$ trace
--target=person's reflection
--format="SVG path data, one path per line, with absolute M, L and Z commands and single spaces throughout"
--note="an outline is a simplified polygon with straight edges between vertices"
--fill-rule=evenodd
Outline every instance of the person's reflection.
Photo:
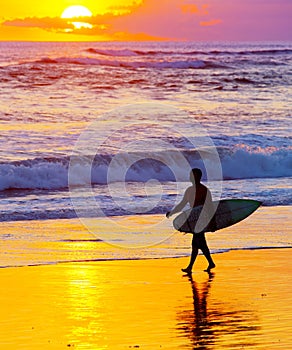
M 193 296 L 193 302 L 194 306 L 196 323 L 197 327 L 203 326 L 208 324 L 207 302 L 208 293 L 211 285 L 211 283 L 214 277 L 214 273 L 208 273 L 209 277 L 207 281 L 203 284 L 201 291 L 199 289 L 196 283 L 193 279 L 192 274 L 189 274 L 188 277 L 190 281 L 192 286 Z
M 184 307 L 183 311 L 178 311 L 178 318 L 179 320 L 177 329 L 181 335 L 186 336 L 191 341 L 192 349 L 198 349 L 205 350 L 213 348 L 215 344 L 218 346 L 226 334 L 233 339 L 238 346 L 254 345 L 254 340 L 259 330 L 256 319 L 252 311 L 239 309 L 232 310 L 225 310 L 226 305 L 224 301 L 220 301 L 216 304 L 216 308 L 208 306 L 208 300 L 212 283 L 216 274 L 209 272 L 208 277 L 204 282 L 199 283 L 194 280 L 191 273 L 186 275 L 191 284 L 193 301 L 193 305 L 191 309 Z M 249 343 L 244 341 L 249 339 Z
M 184 320 L 182 328 L 188 334 L 192 340 L 196 348 L 204 349 L 208 349 L 208 345 L 214 344 L 214 335 L 210 326 L 207 304 L 208 295 L 214 275 L 214 273 L 208 273 L 208 278 L 203 284 L 199 286 L 193 278 L 191 273 L 186 275 L 191 283 L 193 298 L 193 312 L 189 312 L 188 310 L 183 311 L 182 318 Z

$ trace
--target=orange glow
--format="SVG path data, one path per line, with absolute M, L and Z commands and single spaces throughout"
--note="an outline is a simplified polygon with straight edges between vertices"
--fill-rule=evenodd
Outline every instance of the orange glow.
M 139 41 L 150 40 L 191 40 L 266 40 L 289 40 L 291 21 L 289 14 L 291 13 L 291 0 L 270 0 L 268 6 L 263 7 L 260 1 L 244 1 L 236 0 L 232 2 L 225 0 L 220 1 L 210 0 L 206 2 L 181 0 L 109 0 L 105 1 L 85 0 L 78 2 L 66 0 L 54 0 L 42 2 L 34 0 L 21 1 L 17 0 L 12 0 L 1 3 L 0 34 L 0 40 L 51 41 L 94 41 L 117 40 L 135 40 Z M 73 11 L 70 15 L 61 16 L 64 11 Z M 80 20 L 67 21 L 78 16 Z M 218 31 L 216 25 L 220 25 L 220 31 Z
M 193 4 L 183 4 L 182 6 L 181 4 L 181 9 L 182 13 L 199 13 L 199 9 L 197 5 Z
M 148 34 L 144 33 L 137 33 L 135 34 L 127 32 L 118 32 L 114 34 L 114 40 L 121 41 L 165 41 L 170 40 L 169 38 L 163 37 L 152 36 Z
M 212 26 L 217 25 L 222 23 L 222 20 L 218 19 L 213 19 L 215 20 L 206 21 L 202 21 L 200 22 L 200 26 Z
M 140 31 L 131 33 L 124 27 L 123 22 L 115 30 L 113 25 L 115 21 L 131 13 L 142 4 L 144 0 L 109 0 L 103 2 L 92 0 L 82 1 L 83 5 L 76 5 L 68 6 L 68 0 L 53 0 L 49 2 L 40 3 L 33 0 L 27 0 L 25 3 L 15 4 L 16 0 L 12 0 L 9 3 L 5 2 L 1 8 L 0 29 L 0 40 L 57 41 L 97 41 L 120 40 L 141 40 L 155 40 L 157 37 Z

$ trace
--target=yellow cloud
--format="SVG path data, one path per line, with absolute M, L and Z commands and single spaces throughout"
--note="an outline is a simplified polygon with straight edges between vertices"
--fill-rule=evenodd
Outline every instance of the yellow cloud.
M 77 28 L 73 23 L 74 22 L 72 18 L 69 19 L 57 17 L 52 18 L 48 17 L 36 18 L 38 17 L 28 17 L 26 18 L 19 18 L 2 22 L 2 25 L 7 26 L 16 27 L 35 28 L 39 28 L 47 31 L 66 32 L 73 34 L 80 34 L 82 30 Z M 90 24 L 92 27 L 92 29 L 88 28 L 82 28 L 85 35 L 93 35 L 102 33 L 104 30 L 109 28 L 111 21 L 115 18 L 115 14 L 110 13 L 103 15 L 99 15 L 91 17 L 78 17 L 78 22 L 82 22 Z
M 67 21 L 58 17 L 53 18 L 47 17 L 40 18 L 34 17 L 29 17 L 27 18 L 10 20 L 6 21 L 5 21 L 1 24 L 7 26 L 22 27 L 35 28 L 50 29 L 48 30 L 55 29 L 59 29 L 74 28 L 72 24 L 68 24 Z

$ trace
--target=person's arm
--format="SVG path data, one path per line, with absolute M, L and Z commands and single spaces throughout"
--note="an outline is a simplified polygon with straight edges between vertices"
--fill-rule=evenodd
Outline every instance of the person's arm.
M 180 212 L 185 207 L 188 202 L 188 193 L 187 195 L 188 190 L 188 188 L 185 192 L 184 196 L 180 203 L 177 204 L 171 211 L 166 213 L 166 217 L 168 218 L 174 214 Z

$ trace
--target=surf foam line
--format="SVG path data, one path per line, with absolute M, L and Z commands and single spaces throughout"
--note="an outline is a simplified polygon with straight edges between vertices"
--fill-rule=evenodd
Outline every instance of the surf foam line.
M 192 167 L 199 167 L 204 169 L 204 162 L 209 160 L 208 149 L 199 152 L 194 150 L 172 151 L 163 151 L 143 153 L 143 159 L 136 161 L 142 155 L 138 153 L 119 153 L 116 168 L 110 171 L 115 174 L 110 182 L 146 182 L 154 178 L 160 182 L 177 181 L 188 181 L 188 176 L 180 164 L 181 152 Z M 0 191 L 11 189 L 41 189 L 54 190 L 68 188 L 68 170 L 70 157 L 53 158 L 38 158 L 0 164 Z M 280 149 L 273 152 L 257 151 L 252 151 L 241 149 L 233 150 L 228 148 L 220 147 L 218 151 L 221 161 L 224 179 L 278 178 L 291 176 L 292 170 L 292 152 L 288 149 Z M 97 154 L 91 165 L 86 157 L 81 158 L 78 162 L 74 161 L 74 181 L 73 186 L 79 186 L 88 185 L 88 172 L 91 172 L 91 184 L 108 184 L 108 170 L 114 155 Z M 172 169 L 165 165 L 164 162 L 172 165 Z M 126 177 L 122 178 L 122 173 L 126 173 Z M 174 178 L 174 170 L 178 177 Z M 213 178 L 207 180 L 222 180 Z

